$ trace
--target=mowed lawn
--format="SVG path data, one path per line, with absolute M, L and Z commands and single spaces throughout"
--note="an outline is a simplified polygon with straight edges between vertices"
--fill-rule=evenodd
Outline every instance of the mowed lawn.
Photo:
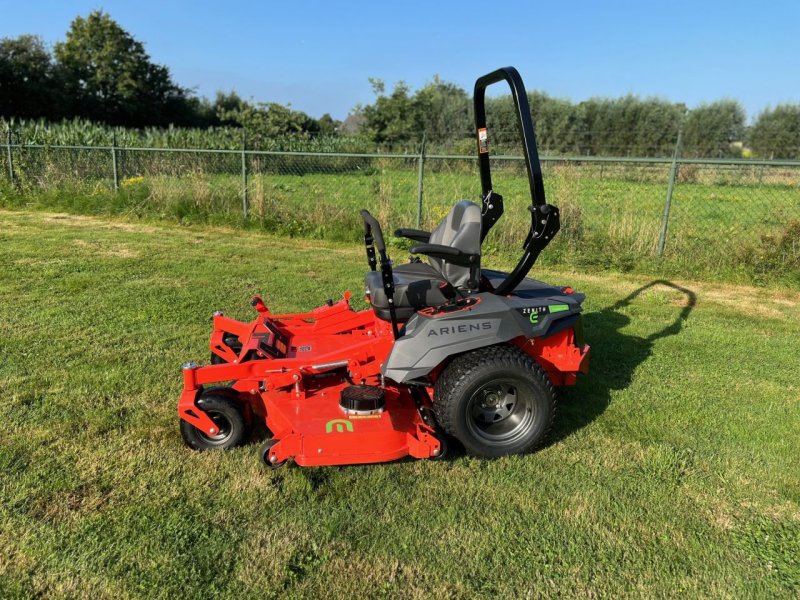
M 207 361 L 211 310 L 251 319 L 250 296 L 261 291 L 274 311 L 306 310 L 350 288 L 358 299 L 366 263 L 360 246 L 284 238 L 226 229 L 184 228 L 54 214 L 0 211 L 0 535 L 0 597 L 210 598 L 215 597 L 641 597 L 674 596 L 796 598 L 800 590 L 800 294 L 796 291 L 739 287 L 687 281 L 651 285 L 648 277 L 535 270 L 535 276 L 586 292 L 585 332 L 593 353 L 591 373 L 562 393 L 551 443 L 535 454 L 486 462 L 460 455 L 446 462 L 409 461 L 364 467 L 266 470 L 258 463 L 256 444 L 225 453 L 194 454 L 181 444 L 175 407 L 181 387 L 180 363 L 191 359 Z

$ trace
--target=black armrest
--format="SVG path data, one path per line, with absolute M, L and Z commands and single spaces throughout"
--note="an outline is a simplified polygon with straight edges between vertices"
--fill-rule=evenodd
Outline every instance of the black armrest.
M 462 266 L 468 266 L 476 263 L 479 258 L 479 254 L 467 254 L 455 248 L 448 246 L 436 244 L 416 244 L 409 249 L 412 254 L 422 254 L 436 258 L 442 259 L 451 263 Z
M 395 229 L 395 236 L 400 237 L 404 237 L 416 241 L 426 243 L 429 241 L 431 233 L 420 230 L 414 229 L 403 228 Z

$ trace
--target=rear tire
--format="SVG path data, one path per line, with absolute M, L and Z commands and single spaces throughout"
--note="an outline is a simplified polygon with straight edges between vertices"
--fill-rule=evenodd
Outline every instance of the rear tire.
M 547 374 L 532 358 L 517 348 L 509 346 L 490 346 L 456 357 L 444 370 L 434 385 L 434 409 L 439 423 L 446 432 L 460 441 L 469 454 L 489 458 L 528 452 L 541 445 L 549 432 L 555 415 L 555 398 L 553 386 Z
M 247 428 L 241 408 L 241 403 L 229 397 L 213 393 L 201 396 L 198 400 L 198 407 L 205 411 L 218 427 L 219 433 L 215 435 L 210 435 L 198 429 L 183 419 L 180 422 L 180 429 L 183 439 L 187 446 L 194 450 L 201 451 L 213 449 L 228 449 L 242 444 L 247 436 Z

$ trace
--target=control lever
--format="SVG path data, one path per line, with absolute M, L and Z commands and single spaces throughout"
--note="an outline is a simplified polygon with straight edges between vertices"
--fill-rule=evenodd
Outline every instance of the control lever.
M 438 288 L 442 294 L 447 300 L 450 304 L 451 303 L 455 302 L 457 292 L 453 285 L 448 281 L 444 281 L 443 283 L 439 284 Z

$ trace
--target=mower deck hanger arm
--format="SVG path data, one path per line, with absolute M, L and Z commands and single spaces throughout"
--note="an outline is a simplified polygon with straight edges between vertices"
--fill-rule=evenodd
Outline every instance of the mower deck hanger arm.
M 531 227 L 523 246 L 523 254 L 515 268 L 494 290 L 495 294 L 504 295 L 512 292 L 526 276 L 542 251 L 553 238 L 560 228 L 559 213 L 557 208 L 546 203 L 542 172 L 538 154 L 535 134 L 526 91 L 518 71 L 513 67 L 503 67 L 476 80 L 474 91 L 474 105 L 475 123 L 478 136 L 478 146 L 479 166 L 482 189 L 482 224 L 481 241 L 503 213 L 503 198 L 493 190 L 486 120 L 485 99 L 486 87 L 505 80 L 510 87 L 516 110 L 531 194 Z

